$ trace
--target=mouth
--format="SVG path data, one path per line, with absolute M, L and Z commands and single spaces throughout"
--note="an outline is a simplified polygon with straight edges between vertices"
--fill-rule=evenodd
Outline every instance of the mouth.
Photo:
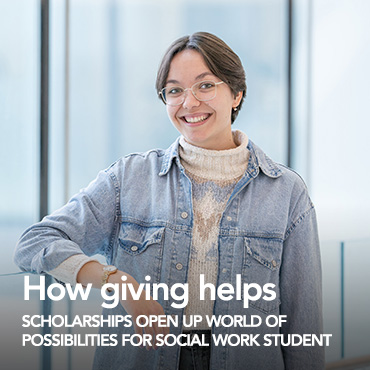
M 183 121 L 188 125 L 193 126 L 201 125 L 202 124 L 206 121 L 207 121 L 211 114 L 208 113 L 206 114 L 192 115 L 182 116 L 181 119 Z

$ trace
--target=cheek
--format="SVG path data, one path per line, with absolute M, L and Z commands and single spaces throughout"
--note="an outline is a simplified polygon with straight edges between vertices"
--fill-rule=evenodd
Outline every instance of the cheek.
M 174 115 L 174 111 L 173 107 L 166 105 L 166 107 L 167 115 L 168 115 L 171 120 Z
M 222 120 L 223 120 L 229 116 L 232 108 L 230 103 L 230 108 L 229 110 L 229 106 L 224 103 L 224 101 L 220 101 L 222 102 L 219 104 L 216 102 L 210 102 L 207 104 L 211 110 L 212 110 L 216 113 L 218 118 Z
M 167 106 L 166 111 L 167 109 L 167 114 L 170 120 L 174 123 L 176 122 L 176 116 L 178 109 L 176 107 L 172 107 L 167 105 L 166 108 Z

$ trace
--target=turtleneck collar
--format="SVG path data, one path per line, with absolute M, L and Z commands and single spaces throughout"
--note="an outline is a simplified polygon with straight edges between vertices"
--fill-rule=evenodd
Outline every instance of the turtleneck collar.
M 249 155 L 249 152 L 247 148 L 248 142 L 248 136 L 239 130 L 232 131 L 234 141 L 237 146 L 238 147 L 226 150 L 210 150 L 198 147 L 195 146 L 187 142 L 183 136 L 180 139 L 179 153 L 181 162 L 184 167 L 189 173 L 208 180 L 229 180 L 239 178 L 243 175 L 247 167 Z

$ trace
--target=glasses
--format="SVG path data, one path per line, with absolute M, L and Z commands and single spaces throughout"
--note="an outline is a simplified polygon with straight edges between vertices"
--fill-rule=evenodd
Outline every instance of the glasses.
M 216 97 L 217 89 L 217 85 L 224 83 L 222 80 L 221 82 L 207 81 L 209 80 L 196 83 L 190 88 L 185 88 L 178 86 L 164 87 L 160 92 L 161 97 L 165 104 L 172 106 L 177 106 L 182 104 L 185 100 L 185 94 L 187 90 L 190 90 L 195 98 L 199 101 L 210 101 Z

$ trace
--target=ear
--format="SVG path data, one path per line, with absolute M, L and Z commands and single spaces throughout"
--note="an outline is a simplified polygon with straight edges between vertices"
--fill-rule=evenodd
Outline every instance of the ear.
M 242 99 L 243 93 L 242 91 L 239 91 L 236 95 L 234 99 L 234 101 L 232 107 L 234 108 L 238 107 Z

